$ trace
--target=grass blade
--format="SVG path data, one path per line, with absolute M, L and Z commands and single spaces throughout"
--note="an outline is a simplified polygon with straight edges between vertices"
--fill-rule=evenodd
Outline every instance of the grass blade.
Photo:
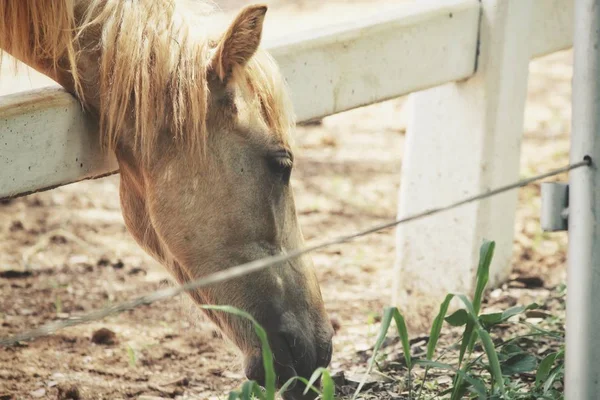
M 409 373 L 411 369 L 411 363 L 410 346 L 409 337 L 404 317 L 400 313 L 398 309 L 394 307 L 393 312 L 393 317 L 395 321 L 402 344 L 404 353 L 404 356 Z
M 461 366 L 468 349 L 470 349 L 470 344 L 473 339 L 473 332 L 474 324 L 470 318 L 469 321 L 466 325 L 462 337 L 458 363 L 459 367 Z
M 255 383 L 251 381 L 246 381 L 242 386 L 241 390 L 240 395 L 241 400 L 252 400 L 252 383 Z
M 312 385 L 309 382 L 306 378 L 298 376 L 296 376 L 291 378 L 287 381 L 284 384 L 277 393 L 279 397 L 282 397 L 285 392 L 294 382 L 299 381 L 300 381 L 305 384 L 306 388 L 308 388 L 313 391 L 318 395 L 321 395 L 321 392 L 316 388 Z M 306 390 L 305 393 L 306 395 Z
M 475 332 L 481 341 L 488 359 L 488 361 L 492 377 L 495 381 L 502 395 L 505 395 L 504 381 L 497 353 L 493 342 L 488 332 L 484 330 L 477 320 L 477 314 L 475 313 L 475 309 L 473 305 L 465 295 L 456 295 L 464 304 L 473 325 Z
M 480 254 L 478 267 L 476 277 L 476 285 L 472 305 L 472 310 L 471 314 L 477 319 L 479 314 L 482 299 L 484 291 L 489 279 L 489 271 L 495 247 L 495 242 L 484 240 L 484 242 L 480 248 Z M 473 334 L 474 325 L 476 321 L 468 322 L 464 332 L 459 355 L 459 366 L 461 365 L 466 353 L 471 354 L 476 338 Z
M 412 368 L 411 351 L 409 337 L 404 317 L 400 313 L 398 309 L 395 306 L 394 309 L 393 316 L 397 327 L 398 333 L 401 339 L 406 365 L 408 370 L 407 381 L 409 392 L 409 399 L 412 399 L 412 393 L 411 372 Z
M 537 366 L 537 361 L 536 357 L 530 354 L 523 352 L 511 355 L 506 359 L 501 362 L 502 375 L 507 375 L 520 374 L 526 372 L 534 371 Z
M 322 376 L 322 393 L 320 393 L 322 400 L 334 400 L 335 389 L 335 385 L 328 370 L 324 368 L 318 368 L 313 374 L 310 379 L 307 383 L 304 392 L 305 395 L 311 387 L 312 388 L 315 382 Z
M 521 324 L 528 327 L 533 331 L 537 332 L 544 335 L 561 341 L 564 340 L 564 335 L 557 331 L 549 331 L 527 322 L 521 322 Z
M 476 286 L 473 301 L 474 315 L 478 316 L 484 291 L 489 279 L 489 271 L 495 247 L 495 242 L 485 240 L 480 249 L 480 255 L 478 268 L 476 278 Z
M 322 375 L 322 393 L 321 400 L 334 400 L 335 388 L 335 384 L 328 370 L 324 368 Z
M 326 369 L 321 367 L 314 371 L 311 377 L 308 382 L 304 391 L 303 394 L 307 393 L 311 387 L 313 387 L 315 383 L 319 378 L 326 370 Z
M 253 381 L 246 381 L 242 386 L 240 397 L 243 400 L 252 400 L 256 399 L 261 400 L 266 400 L 265 396 L 257 382 Z
M 469 320 L 466 325 L 461 340 L 461 347 L 460 345 L 458 364 L 459 370 L 463 367 L 463 363 L 464 357 L 468 349 L 469 349 L 469 345 L 473 339 L 473 335 L 474 321 L 469 317 L 473 314 L 467 313 Z M 461 390 L 462 384 L 462 379 L 461 375 L 456 375 L 453 381 L 453 388 L 451 398 L 451 400 L 456 400 L 463 397 Z
M 560 364 L 558 365 L 552 369 L 543 385 L 543 393 L 544 395 L 548 393 L 549 392 L 558 376 L 563 373 L 564 368 L 564 364 Z
M 558 352 L 547 355 L 540 363 L 536 375 L 536 380 L 535 385 L 537 389 L 543 384 L 543 393 L 546 394 L 563 368 L 564 368 L 564 364 L 559 364 L 553 368 L 553 366 L 556 361 L 564 356 L 564 348 Z
M 224 312 L 244 318 L 252 322 L 255 331 L 261 343 L 261 348 L 263 361 L 263 365 L 265 372 L 265 397 L 270 400 L 275 398 L 275 371 L 273 361 L 273 355 L 268 340 L 266 332 L 258 322 L 248 313 L 231 306 L 211 305 L 201 305 L 200 307 L 204 309 Z
M 539 305 L 535 303 L 532 303 L 526 306 L 515 306 L 508 309 L 502 312 L 483 314 L 479 316 L 479 321 L 485 326 L 483 327 L 489 328 L 494 325 L 506 321 L 510 318 L 514 316 L 522 313 L 529 310 L 539 308 Z
M 445 318 L 444 319 L 446 322 L 452 326 L 457 327 L 465 325 L 468 321 L 468 317 L 466 311 L 463 309 L 458 309 L 457 311 Z
M 454 296 L 453 294 L 448 294 L 443 302 L 440 306 L 440 309 L 438 314 L 434 320 L 430 333 L 430 336 L 427 347 L 427 359 L 431 360 L 433 357 L 441 331 L 445 316 L 448 310 L 449 304 Z
M 478 332 L 488 359 L 490 369 L 498 387 L 503 395 L 505 394 L 504 381 L 502 372 L 497 353 L 494 346 L 493 342 L 488 332 L 483 329 L 479 329 Z
M 373 352 L 368 364 L 367 370 L 364 375 L 359 384 L 352 398 L 354 400 L 356 399 L 365 383 L 367 378 L 370 373 L 372 369 L 378 352 L 385 339 L 391 323 L 393 316 L 393 312 L 396 307 L 389 307 L 384 310 L 384 314 L 381 322 L 381 326 L 377 341 L 374 347 Z
M 454 296 L 453 294 L 447 294 L 444 300 L 441 305 L 438 313 L 434 320 L 430 331 L 429 340 L 427 344 L 427 351 L 426 356 L 428 360 L 432 360 L 440 336 L 443 323 L 446 315 L 448 311 L 449 305 Z M 417 395 L 419 399 L 425 384 L 425 378 L 421 383 L 421 384 Z M 427 377 L 429 367 L 426 367 L 424 377 Z

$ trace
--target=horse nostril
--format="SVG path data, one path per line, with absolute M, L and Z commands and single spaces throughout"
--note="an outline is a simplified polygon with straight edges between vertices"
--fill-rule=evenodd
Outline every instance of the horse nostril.
M 316 367 L 317 359 L 316 350 L 313 343 L 308 340 L 302 333 L 298 334 L 282 333 L 281 335 L 287 346 L 294 367 L 301 376 L 308 379 Z
M 317 367 L 321 367 L 326 368 L 330 363 L 332 359 L 333 347 L 333 343 L 334 329 L 332 325 L 330 325 L 323 334 L 322 339 L 317 342 Z

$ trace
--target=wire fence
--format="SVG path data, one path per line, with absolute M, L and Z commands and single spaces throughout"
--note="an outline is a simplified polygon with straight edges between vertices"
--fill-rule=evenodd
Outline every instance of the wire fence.
M 175 297 L 184 292 L 205 287 L 244 276 L 328 247 L 349 242 L 362 237 L 406 223 L 418 220 L 444 212 L 512 190 L 520 188 L 541 180 L 562 174 L 578 168 L 592 166 L 592 159 L 586 155 L 583 160 L 560 168 L 466 198 L 444 206 L 434 208 L 385 223 L 351 234 L 324 241 L 280 255 L 272 256 L 235 266 L 206 276 L 176 287 L 161 289 L 140 297 L 79 316 L 74 316 L 64 320 L 54 321 L 33 329 L 8 337 L 0 339 L 0 346 L 6 347 L 52 334 L 65 328 L 92 322 L 162 300 Z

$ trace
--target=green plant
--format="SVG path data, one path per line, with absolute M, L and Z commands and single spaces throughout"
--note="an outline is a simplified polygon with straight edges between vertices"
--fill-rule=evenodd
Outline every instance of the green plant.
M 127 353 L 128 361 L 130 368 L 135 368 L 137 364 L 137 353 L 135 349 L 130 345 L 128 344 L 126 348 Z
M 63 312 L 63 308 L 62 303 L 60 296 L 56 296 L 54 303 L 55 309 L 55 311 L 57 315 L 62 313 Z
M 424 373 L 416 392 L 416 398 L 422 398 L 428 375 L 431 369 L 439 369 L 448 371 L 454 375 L 451 387 L 439 394 L 443 396 L 449 395 L 451 400 L 460 399 L 465 397 L 483 399 L 528 398 L 556 398 L 557 391 L 553 389 L 554 383 L 561 378 L 565 368 L 560 360 L 565 352 L 556 352 L 548 355 L 538 364 L 537 357 L 523 350 L 516 342 L 526 337 L 537 336 L 557 337 L 556 333 L 543 330 L 538 327 L 530 326 L 533 333 L 519 336 L 504 342 L 494 343 L 490 333 L 494 326 L 505 323 L 512 317 L 539 307 L 534 303 L 524 306 L 511 307 L 503 312 L 480 314 L 483 295 L 489 276 L 489 270 L 495 246 L 495 242 L 485 241 L 480 248 L 480 258 L 477 272 L 476 285 L 472 300 L 463 294 L 448 294 L 440 306 L 439 311 L 432 324 L 425 359 L 411 359 L 409 339 L 403 317 L 396 307 L 387 308 L 384 313 L 378 338 L 365 374 L 365 378 L 371 371 L 393 319 L 396 325 L 402 344 L 407 371 L 408 391 L 409 400 L 415 398 L 411 385 L 411 379 L 415 365 L 424 368 Z M 446 363 L 439 361 L 448 348 L 438 358 L 434 358 L 444 322 L 455 327 L 464 327 L 460 340 L 455 344 L 459 346 L 458 354 L 454 363 Z M 512 375 L 532 372 L 538 367 L 533 393 L 525 393 L 521 383 L 510 379 Z M 458 299 L 464 307 L 446 316 L 452 299 Z M 480 354 L 473 358 L 474 348 L 477 343 L 481 345 Z M 356 390 L 353 399 L 357 398 L 364 384 L 364 378 Z
M 525 323 L 530 329 L 530 333 L 519 335 L 503 341 L 493 340 L 491 333 L 497 325 L 507 323 L 513 317 L 539 307 L 534 303 L 524 306 L 515 306 L 500 312 L 481 314 L 481 306 L 484 292 L 488 282 L 489 270 L 496 243 L 486 240 L 481 247 L 475 289 L 472 300 L 463 294 L 448 294 L 440 306 L 439 311 L 432 323 L 425 358 L 412 358 L 406 322 L 397 307 L 386 308 L 381 319 L 381 325 L 366 372 L 353 395 L 353 400 L 359 396 L 367 378 L 377 364 L 378 356 L 393 320 L 401 342 L 404 361 L 407 371 L 406 377 L 409 399 L 422 399 L 424 389 L 432 391 L 436 386 L 426 379 L 431 370 L 444 370 L 453 375 L 451 387 L 438 394 L 452 400 L 465 398 L 490 399 L 562 399 L 559 389 L 555 388 L 556 383 L 562 379 L 564 374 L 564 349 L 546 354 L 539 362 L 536 356 L 525 351 L 518 342 L 540 337 L 563 340 L 562 334 Z M 323 368 L 317 369 L 309 380 L 299 377 L 291 378 L 277 393 L 275 387 L 275 374 L 271 352 L 265 331 L 249 314 L 229 306 L 204 306 L 204 308 L 234 314 L 251 321 L 261 342 L 263 355 L 263 362 L 267 377 L 264 390 L 254 381 L 245 382 L 240 389 L 229 394 L 229 399 L 252 400 L 273 400 L 280 395 L 297 379 L 306 385 L 306 392 L 313 389 L 322 400 L 334 400 L 335 386 L 329 371 Z M 436 358 L 436 353 L 444 322 L 453 327 L 464 327 L 458 342 L 440 351 Z M 511 376 L 535 371 L 535 382 L 532 387 L 526 387 L 520 380 L 511 380 Z M 464 307 L 447 316 L 452 299 L 458 299 Z M 458 351 L 454 362 L 441 362 L 442 358 L 457 346 Z M 423 378 L 413 381 L 415 367 L 424 368 Z M 313 385 L 320 376 L 322 385 L 321 392 Z M 559 288 L 558 293 L 564 296 L 565 288 Z

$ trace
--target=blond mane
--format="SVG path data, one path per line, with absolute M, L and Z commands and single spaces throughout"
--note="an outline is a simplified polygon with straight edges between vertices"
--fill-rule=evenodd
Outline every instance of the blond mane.
M 185 148 L 195 151 L 202 150 L 207 134 L 206 120 L 209 94 L 207 78 L 212 42 L 208 26 L 209 14 L 203 16 L 206 29 L 192 29 L 188 15 L 193 12 L 188 5 L 176 4 L 175 0 L 85 0 L 84 10 L 77 0 L 0 0 L 0 47 L 29 65 L 42 65 L 49 69 L 68 68 L 72 76 L 74 93 L 86 107 L 82 81 L 81 60 L 86 49 L 79 46 L 87 35 L 99 36 L 99 88 L 101 144 L 106 148 L 114 150 L 123 134 L 133 134 L 135 146 L 145 160 L 152 158 L 161 129 L 168 130 L 170 135 L 180 141 L 185 141 Z M 285 140 L 294 122 L 291 106 L 286 94 L 285 84 L 274 61 L 266 52 L 259 50 L 245 67 L 234 74 L 235 79 L 244 79 L 252 87 L 255 98 L 261 105 L 266 123 L 274 134 Z M 203 25 L 194 20 L 194 27 Z

